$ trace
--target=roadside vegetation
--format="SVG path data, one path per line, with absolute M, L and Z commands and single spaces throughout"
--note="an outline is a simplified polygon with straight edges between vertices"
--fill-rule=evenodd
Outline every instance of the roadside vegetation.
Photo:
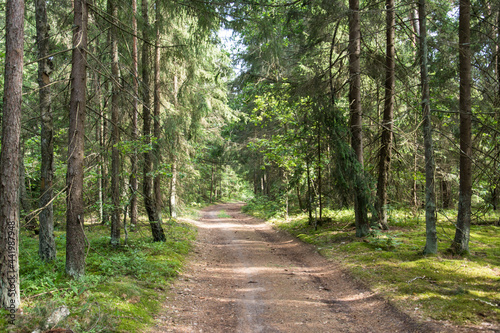
M 127 242 L 114 250 L 110 245 L 109 226 L 98 224 L 86 226 L 85 234 L 88 239 L 85 276 L 78 280 L 72 279 L 65 274 L 65 231 L 56 230 L 57 259 L 51 263 L 44 263 L 35 254 L 38 250 L 38 237 L 32 232 L 22 230 L 20 237 L 20 258 L 22 302 L 23 314 L 16 318 L 15 327 L 8 326 L 6 316 L 0 316 L 0 332 L 32 332 L 38 329 L 61 328 L 70 329 L 76 332 L 138 332 L 151 325 L 165 298 L 171 282 L 180 272 L 195 237 L 195 230 L 189 225 L 172 221 L 164 223 L 167 242 L 152 242 L 148 225 L 144 221 L 128 232 Z M 47 320 L 57 309 L 65 306 L 70 314 L 58 323 L 48 325 Z
M 392 302 L 396 306 L 413 316 L 425 320 L 429 318 L 448 321 L 460 325 L 477 325 L 487 323 L 500 324 L 500 227 L 489 223 L 498 220 L 498 215 L 484 216 L 473 224 L 471 230 L 470 253 L 463 257 L 452 255 L 449 251 L 455 229 L 456 211 L 443 211 L 438 214 L 438 229 L 439 247 L 437 255 L 425 256 L 421 253 L 425 244 L 425 217 L 421 211 L 415 214 L 408 210 L 391 210 L 389 216 L 390 230 L 386 231 L 375 230 L 367 237 L 361 239 L 354 236 L 354 211 L 347 210 L 326 210 L 322 216 L 332 218 L 315 229 L 309 222 L 306 214 L 293 215 L 287 220 L 280 214 L 275 214 L 269 221 L 279 228 L 288 232 L 305 242 L 315 245 L 320 253 L 326 257 L 341 262 L 352 277 Z M 256 200 L 244 210 L 263 219 L 272 215 L 272 211 L 264 209 L 271 204 Z

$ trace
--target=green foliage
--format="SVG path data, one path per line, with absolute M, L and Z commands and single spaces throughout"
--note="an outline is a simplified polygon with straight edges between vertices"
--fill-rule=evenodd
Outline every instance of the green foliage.
M 376 230 L 372 230 L 368 237 L 364 240 L 373 246 L 376 250 L 380 251 L 384 250 L 389 251 L 395 250 L 402 242 L 398 239 L 399 235 L 397 234 L 389 234 L 381 232 L 375 229 Z
M 56 230 L 57 259 L 53 262 L 47 263 L 39 261 L 37 254 L 38 242 L 36 238 L 24 232 L 21 234 L 20 251 L 20 268 L 23 314 L 16 318 L 15 332 L 31 332 L 44 324 L 50 314 L 59 306 L 66 305 L 72 314 L 56 326 L 70 328 L 75 332 L 99 332 L 103 331 L 124 332 L 140 331 L 152 323 L 155 313 L 159 311 L 163 292 L 174 277 L 176 277 L 182 268 L 185 255 L 189 252 L 195 233 L 191 227 L 181 223 L 169 222 L 165 229 L 167 242 L 151 242 L 147 225 L 139 225 L 134 232 L 129 233 L 128 243 L 116 249 L 111 248 L 108 226 L 92 226 L 86 232 L 90 245 L 86 263 L 86 275 L 79 280 L 70 279 L 65 274 L 64 260 L 65 254 L 65 233 Z M 0 330 L 6 330 L 7 322 L 0 322 Z
M 231 218 L 231 215 L 227 214 L 224 210 L 222 210 L 218 212 L 217 217 L 222 218 Z
M 353 212 L 348 210 L 330 211 L 326 215 L 332 218 L 332 223 L 321 226 L 316 230 L 308 223 L 306 215 L 293 216 L 289 221 L 274 218 L 273 223 L 304 241 L 316 245 L 320 253 L 330 258 L 341 261 L 349 270 L 355 279 L 359 279 L 374 291 L 383 295 L 392 301 L 396 306 L 406 309 L 414 309 L 419 316 L 451 321 L 457 324 L 479 324 L 483 322 L 499 323 L 500 319 L 500 292 L 498 288 L 500 264 L 500 227 L 488 225 L 474 225 L 471 231 L 471 254 L 464 258 L 451 256 L 446 253 L 455 227 L 448 219 L 453 220 L 456 216 L 442 215 L 438 222 L 439 252 L 436 256 L 422 256 L 425 239 L 425 222 L 422 214 L 417 216 L 406 210 L 392 210 L 390 218 L 393 231 L 377 231 L 365 239 L 359 240 L 353 236 Z
M 271 218 L 278 215 L 282 216 L 284 207 L 273 200 L 269 200 L 269 197 L 259 195 L 253 198 L 243 207 L 242 211 L 256 217 L 266 219 Z

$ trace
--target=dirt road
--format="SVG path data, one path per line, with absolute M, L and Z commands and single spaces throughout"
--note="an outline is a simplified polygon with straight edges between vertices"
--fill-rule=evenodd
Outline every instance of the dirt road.
M 388 303 L 356 283 L 337 265 L 319 256 L 311 247 L 296 240 L 284 233 L 276 231 L 263 222 L 240 213 L 241 204 L 224 204 L 210 207 L 204 210 L 202 219 L 194 222 L 199 231 L 196 248 L 187 270 L 176 283 L 159 316 L 153 332 L 337 332 L 449 332 L 466 331 L 431 323 L 422 324 L 397 311 Z

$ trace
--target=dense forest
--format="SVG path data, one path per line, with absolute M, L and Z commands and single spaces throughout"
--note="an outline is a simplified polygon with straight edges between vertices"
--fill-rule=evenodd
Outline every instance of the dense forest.
M 218 201 L 247 200 L 271 214 L 286 217 L 303 211 L 314 228 L 329 221 L 326 209 L 354 209 L 353 233 L 360 238 L 391 227 L 391 210 L 403 208 L 413 212 L 425 211 L 426 241 L 420 252 L 434 255 L 438 250 L 437 215 L 457 212 L 448 222 L 456 232 L 447 247 L 455 255 L 468 254 L 471 224 L 498 226 L 500 197 L 500 2 L 487 0 L 349 1 L 317 0 L 238 1 L 84 0 L 42 1 L 2 0 L 0 22 L 4 38 L 0 39 L 2 133 L 0 170 L 1 280 L 0 305 L 15 312 L 21 305 L 19 233 L 37 234 L 39 260 L 49 262 L 56 260 L 55 229 L 65 235 L 65 274 L 74 280 L 85 276 L 88 250 L 84 226 L 103 224 L 109 233 L 109 252 L 127 243 L 130 231 L 143 222 L 149 226 L 149 238 L 155 242 L 169 241 L 165 230 L 189 207 Z

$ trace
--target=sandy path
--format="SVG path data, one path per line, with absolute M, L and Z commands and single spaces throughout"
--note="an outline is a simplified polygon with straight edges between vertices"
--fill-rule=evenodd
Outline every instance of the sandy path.
M 198 227 L 199 233 L 196 248 L 186 271 L 175 284 L 170 297 L 166 301 L 163 309 L 152 332 L 357 332 L 456 332 L 465 330 L 428 323 L 420 324 L 396 310 L 385 301 L 368 290 L 355 283 L 335 264 L 318 255 L 311 247 L 296 240 L 282 232 L 277 232 L 263 222 L 240 213 L 241 204 L 223 204 L 204 209 L 202 220 L 192 222 Z M 222 210 L 232 218 L 218 217 Z

